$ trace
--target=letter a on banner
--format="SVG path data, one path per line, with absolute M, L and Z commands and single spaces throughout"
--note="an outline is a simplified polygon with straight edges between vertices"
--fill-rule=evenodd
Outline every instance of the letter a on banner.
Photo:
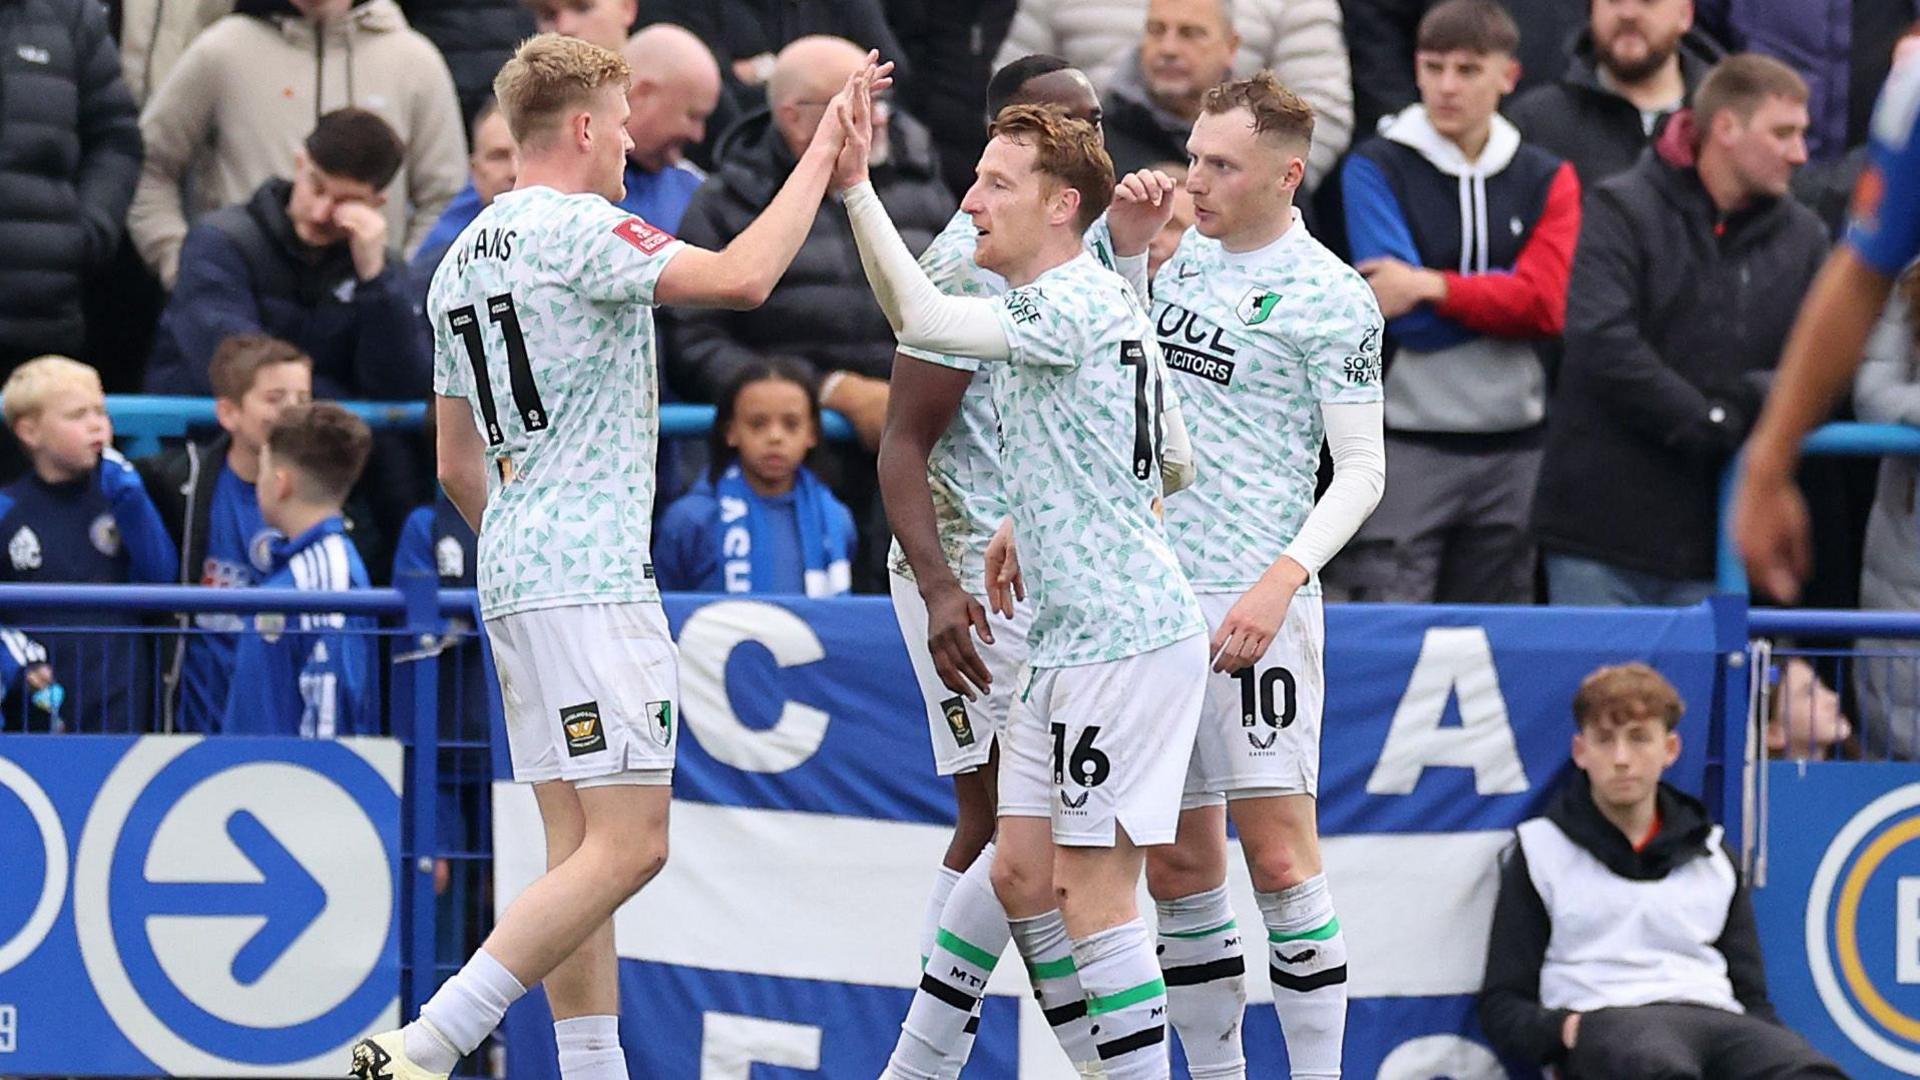
M 1472 768 L 1477 793 L 1483 796 L 1522 793 L 1529 785 L 1519 754 L 1485 630 L 1479 627 L 1438 627 L 1428 629 L 1407 687 L 1394 714 L 1387 740 L 1366 788 L 1373 795 L 1409 795 L 1415 790 L 1426 768 L 1435 766 Z M 1457 699 L 1462 723 L 1457 729 L 1440 726 L 1449 698 Z

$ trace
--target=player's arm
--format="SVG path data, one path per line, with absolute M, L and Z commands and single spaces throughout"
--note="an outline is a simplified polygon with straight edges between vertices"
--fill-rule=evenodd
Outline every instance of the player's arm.
M 935 287 L 900 237 L 885 208 L 862 169 L 862 178 L 845 192 L 845 201 L 861 260 L 875 296 L 902 344 L 930 351 L 993 360 L 1009 360 L 1012 348 L 998 315 L 1000 301 L 979 298 L 946 296 Z
M 1168 385 L 1165 409 L 1162 414 L 1162 437 L 1160 469 L 1163 495 L 1171 495 L 1192 485 L 1197 477 L 1197 469 L 1189 435 L 1184 419 L 1179 399 Z
M 465 398 L 435 395 L 437 474 L 441 486 L 470 528 L 478 532 L 487 500 L 486 463 L 484 442 L 474 422 L 471 409 Z
M 837 118 L 856 93 L 862 95 L 890 84 L 891 63 L 873 66 L 878 53 L 870 53 L 868 67 L 852 76 L 830 104 L 809 145 L 777 195 L 764 212 L 720 252 L 688 247 L 681 249 L 661 273 L 654 291 L 655 304 L 753 309 L 763 304 L 804 243 L 827 191 L 845 135 L 845 127 Z
M 1792 479 L 1803 439 L 1824 418 L 1855 375 L 1867 340 L 1888 298 L 1894 277 L 1920 252 L 1920 62 L 1896 66 L 1874 111 L 1869 165 L 1856 190 L 1855 215 L 1845 243 L 1834 252 L 1813 282 L 1774 376 L 1772 388 L 1747 445 L 1734 510 L 1734 532 L 1751 574 L 1762 588 L 1784 602 L 1792 602 L 1811 567 L 1811 545 L 1806 507 Z
M 911 569 L 929 617 L 929 650 L 944 685 L 970 699 L 989 690 L 992 676 L 970 641 L 970 629 L 989 645 L 994 639 L 983 606 L 963 589 L 947 563 L 940 541 L 927 473 L 932 448 L 951 425 L 974 373 L 925 361 L 905 353 L 895 353 L 886 423 L 879 447 L 877 473 L 888 522 Z
M 1350 540 L 1379 502 L 1384 489 L 1385 461 L 1382 402 L 1324 403 L 1320 406 L 1326 439 L 1334 465 L 1333 478 L 1291 543 L 1229 612 L 1212 641 L 1216 671 L 1231 672 L 1253 665 L 1264 655 L 1279 630 L 1294 594 Z

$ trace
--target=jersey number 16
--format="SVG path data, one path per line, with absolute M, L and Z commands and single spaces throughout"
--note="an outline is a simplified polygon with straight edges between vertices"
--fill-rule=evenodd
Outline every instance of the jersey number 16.
M 526 432 L 545 430 L 548 422 L 533 375 L 514 300 L 510 293 L 488 298 L 486 304 L 488 319 L 499 329 L 507 350 L 511 403 L 517 405 Z M 474 375 L 476 392 L 489 446 L 505 442 L 488 373 L 485 347 L 475 305 L 468 305 L 448 311 L 449 326 L 463 341 Z

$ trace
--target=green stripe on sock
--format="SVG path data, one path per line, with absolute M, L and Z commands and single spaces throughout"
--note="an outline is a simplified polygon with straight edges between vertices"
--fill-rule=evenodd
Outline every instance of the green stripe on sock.
M 1237 927 L 1237 920 L 1231 920 L 1218 926 L 1203 930 L 1190 932 L 1178 932 L 1160 931 L 1160 936 L 1182 940 L 1193 940 L 1202 939 Z
M 1341 928 L 1336 915 L 1319 928 L 1298 934 L 1284 934 L 1274 931 L 1269 932 L 1270 942 L 1277 943 L 1304 940 L 1324 941 L 1339 933 Z
M 1028 965 L 1031 978 L 1038 980 L 1063 978 L 1077 972 L 1077 967 L 1072 956 L 1068 955 L 1057 960 Z
M 993 970 L 998 958 L 985 950 L 962 939 L 943 928 L 937 931 L 936 942 L 938 946 L 971 963 L 985 970 Z
M 1163 979 L 1156 978 L 1150 982 L 1107 996 L 1088 995 L 1087 1008 L 1089 1017 L 1102 1015 L 1132 1006 L 1148 1000 L 1166 995 L 1166 987 Z

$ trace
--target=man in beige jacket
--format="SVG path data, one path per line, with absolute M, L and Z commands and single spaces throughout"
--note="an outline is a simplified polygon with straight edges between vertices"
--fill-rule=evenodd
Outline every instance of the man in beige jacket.
M 455 91 L 445 62 L 432 44 L 408 26 L 394 0 L 239 0 L 234 11 L 199 34 L 148 100 L 140 122 L 147 150 L 128 225 L 141 256 L 169 289 L 177 278 L 180 250 L 192 216 L 246 200 L 266 179 L 291 175 L 294 151 L 322 113 L 353 104 L 377 113 L 395 129 L 406 148 L 403 166 L 386 192 L 389 229 L 411 252 L 466 180 L 466 149 Z

